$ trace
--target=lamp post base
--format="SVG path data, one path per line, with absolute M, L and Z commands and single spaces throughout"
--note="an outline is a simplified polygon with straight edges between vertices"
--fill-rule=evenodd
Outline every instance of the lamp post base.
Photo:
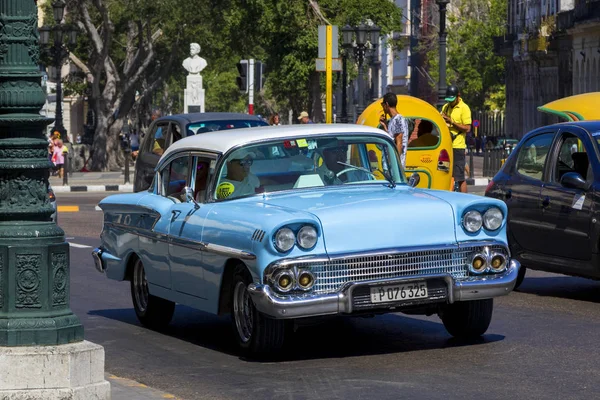
M 107 400 L 111 399 L 110 383 L 104 379 L 104 347 L 84 341 L 80 343 L 55 346 L 41 346 L 0 348 L 0 398 L 8 400 L 28 400 L 32 399 L 61 400 Z

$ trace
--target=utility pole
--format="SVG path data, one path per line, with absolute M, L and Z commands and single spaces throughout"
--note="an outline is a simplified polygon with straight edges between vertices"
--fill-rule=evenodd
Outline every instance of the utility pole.
M 438 95 L 438 106 L 440 110 L 445 103 L 445 94 L 447 85 L 446 82 L 446 46 L 447 42 L 446 23 L 446 11 L 449 0 L 436 0 L 439 7 L 440 20 L 439 37 L 439 72 Z

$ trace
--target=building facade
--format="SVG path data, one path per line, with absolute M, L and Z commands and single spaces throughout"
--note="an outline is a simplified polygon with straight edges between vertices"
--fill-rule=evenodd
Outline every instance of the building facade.
M 506 134 L 519 139 L 529 131 L 537 127 L 556 122 L 556 118 L 538 111 L 537 107 L 554 100 L 571 95 L 600 90 L 600 0 L 587 1 L 583 0 L 509 0 L 506 33 L 503 37 L 496 38 L 495 51 L 507 58 L 506 71 L 506 115 L 511 117 L 506 119 Z

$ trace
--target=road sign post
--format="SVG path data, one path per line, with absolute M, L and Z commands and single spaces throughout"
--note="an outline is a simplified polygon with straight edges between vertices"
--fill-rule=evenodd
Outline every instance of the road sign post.
M 254 114 L 254 63 L 255 63 L 254 59 L 249 59 L 248 84 L 249 102 L 248 109 L 248 113 L 252 115 Z
M 318 30 L 319 36 L 318 58 L 316 61 L 316 67 L 317 71 L 324 71 L 326 75 L 326 123 L 332 123 L 333 109 L 332 110 L 333 103 L 332 72 L 341 70 L 341 64 L 339 60 L 338 41 L 338 27 L 330 25 L 320 25 Z

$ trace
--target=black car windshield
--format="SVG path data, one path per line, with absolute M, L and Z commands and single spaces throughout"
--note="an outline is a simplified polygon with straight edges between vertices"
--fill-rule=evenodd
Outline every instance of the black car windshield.
M 213 198 L 218 200 L 229 199 L 260 193 L 328 186 L 369 184 L 383 184 L 392 185 L 405 182 L 393 144 L 383 138 L 365 135 L 337 137 L 333 136 L 281 139 L 255 145 L 249 145 L 238 149 L 228 155 L 217 174 Z
M 243 128 L 256 127 L 269 125 L 265 122 L 260 120 L 256 120 L 225 120 L 207 121 L 190 123 L 187 127 L 188 135 L 196 134 L 214 131 Z

